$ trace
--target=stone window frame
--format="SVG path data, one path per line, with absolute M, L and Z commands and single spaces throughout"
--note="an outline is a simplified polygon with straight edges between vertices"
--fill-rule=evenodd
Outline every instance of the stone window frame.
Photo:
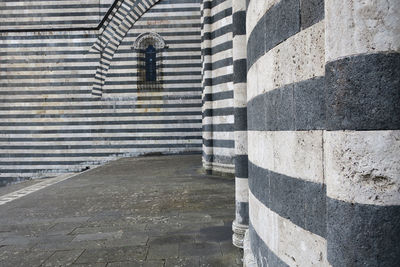
M 147 32 L 139 35 L 136 39 L 134 43 L 132 49 L 136 50 L 137 58 L 137 76 L 137 85 L 138 89 L 145 90 L 158 90 L 162 89 L 162 83 L 163 79 L 162 74 L 163 74 L 162 67 L 162 63 L 163 59 L 164 49 L 167 48 L 165 41 L 159 34 L 152 32 Z M 145 64 L 145 50 L 149 45 L 153 45 L 156 49 L 156 81 L 152 82 L 146 81 Z

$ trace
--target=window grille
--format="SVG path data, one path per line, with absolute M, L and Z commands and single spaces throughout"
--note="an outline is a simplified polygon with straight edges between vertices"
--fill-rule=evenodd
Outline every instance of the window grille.
M 138 36 L 135 42 L 133 48 L 137 51 L 137 56 L 138 72 L 137 83 L 138 89 L 147 90 L 158 89 L 162 89 L 162 76 L 163 74 L 162 69 L 162 65 L 163 53 L 166 47 L 165 42 L 161 36 L 156 33 L 145 33 Z

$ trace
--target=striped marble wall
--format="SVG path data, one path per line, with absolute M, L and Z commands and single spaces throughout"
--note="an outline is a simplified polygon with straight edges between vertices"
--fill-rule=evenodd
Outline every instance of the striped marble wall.
M 232 30 L 232 0 L 204 0 L 202 3 L 202 32 L 203 84 L 203 166 L 209 172 L 215 172 L 229 174 L 234 174 L 234 159 L 235 155 L 234 144 L 234 104 L 233 97 L 234 93 L 233 84 Z
M 247 67 L 249 186 L 250 247 L 258 266 L 395 266 L 399 263 L 400 213 L 400 152 L 399 130 L 400 122 L 399 39 L 398 22 L 399 6 L 397 1 L 325 0 L 276 0 L 266 1 L 250 0 L 247 11 Z
M 0 32 L 0 183 L 2 184 L 32 177 L 52 176 L 58 173 L 83 170 L 88 167 L 120 156 L 135 155 L 154 152 L 167 153 L 200 153 L 202 141 L 201 134 L 201 39 L 200 34 L 200 0 L 161 0 L 143 15 L 128 32 L 115 53 L 105 82 L 103 96 L 100 98 L 92 95 L 92 88 L 95 78 L 96 69 L 100 60 L 100 54 L 89 52 L 98 38 L 98 31 L 69 30 L 65 31 Z M 136 51 L 131 47 L 140 33 L 154 31 L 164 38 L 168 47 L 163 52 L 163 81 L 162 90 L 138 90 L 136 83 L 137 62 Z
M 53 0 L 49 1 L 39 0 L 2 0 L 0 4 L 0 31 L 4 30 L 8 31 L 12 30 L 19 31 L 40 29 L 43 30 L 55 29 L 88 28 L 93 28 L 97 27 L 112 4 L 115 0 Z

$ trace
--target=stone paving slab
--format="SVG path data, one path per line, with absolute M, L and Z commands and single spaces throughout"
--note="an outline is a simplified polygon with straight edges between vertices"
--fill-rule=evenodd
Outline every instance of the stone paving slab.
M 154 267 L 191 266 L 242 266 L 242 252 L 231 244 L 232 233 L 231 226 L 234 214 L 234 179 L 203 175 L 201 171 L 201 157 L 197 155 L 172 156 L 129 158 L 121 159 L 55 184 L 0 206 L 0 266 L 108 266 L 149 266 Z M 2 192 L 11 192 L 14 186 L 19 189 L 21 185 L 12 185 Z

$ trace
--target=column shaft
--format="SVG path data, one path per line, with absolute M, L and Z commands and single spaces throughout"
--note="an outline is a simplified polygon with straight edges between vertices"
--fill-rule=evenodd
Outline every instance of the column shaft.
M 247 63 L 246 40 L 246 0 L 233 0 L 233 43 L 234 97 L 234 108 L 235 164 L 235 199 L 236 205 L 235 220 L 233 223 L 233 244 L 238 247 L 243 247 L 243 242 L 245 230 L 248 229 L 249 219 L 248 184 L 248 174 L 247 129 L 247 85 L 246 81 L 247 75 Z

